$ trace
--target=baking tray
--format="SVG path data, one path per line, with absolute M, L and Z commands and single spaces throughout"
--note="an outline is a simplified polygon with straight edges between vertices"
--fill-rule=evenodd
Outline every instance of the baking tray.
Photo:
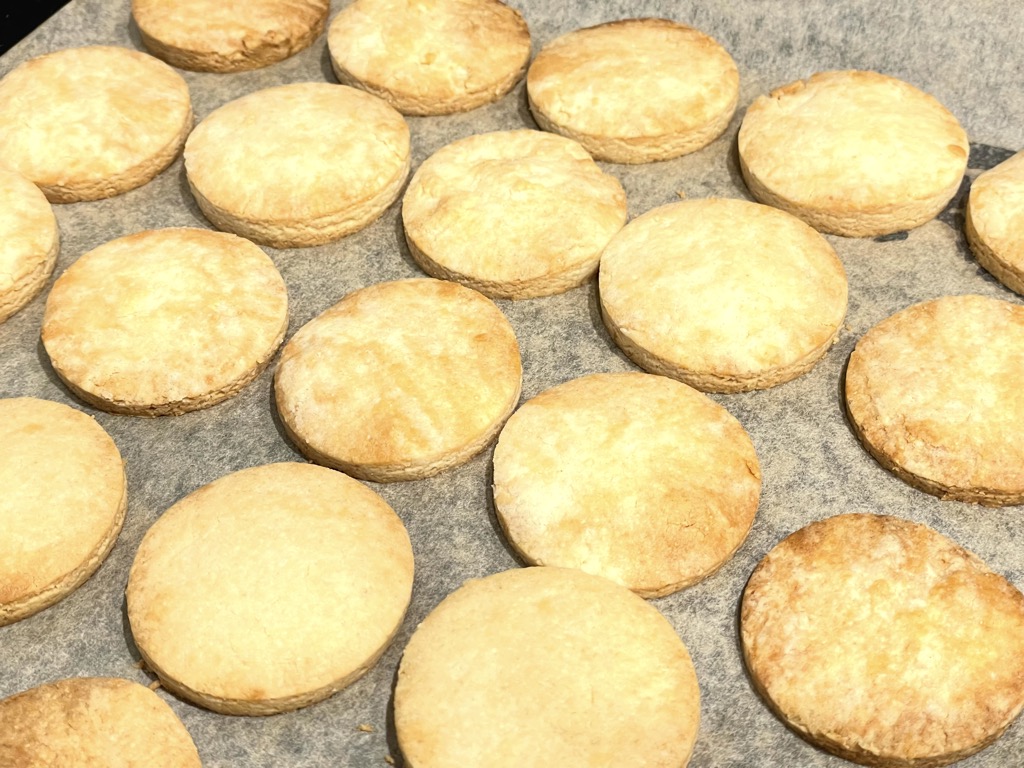
M 962 236 L 963 202 L 970 178 L 1024 146 L 1024 18 L 1014 3 L 844 2 L 785 0 L 687 2 L 626 0 L 567 3 L 550 0 L 512 1 L 529 23 L 535 49 L 571 29 L 628 17 L 663 16 L 697 27 L 718 39 L 736 59 L 741 77 L 740 106 L 725 135 L 692 156 L 644 166 L 604 165 L 626 188 L 631 217 L 682 197 L 749 197 L 737 169 L 736 135 L 745 107 L 759 94 L 822 69 L 874 69 L 906 80 L 938 98 L 960 119 L 972 141 L 969 171 L 960 192 L 939 218 L 909 233 L 874 239 L 829 238 L 848 272 L 850 291 L 848 318 L 837 344 L 808 375 L 768 391 L 712 397 L 732 412 L 752 435 L 765 479 L 758 516 L 746 543 L 722 569 L 696 586 L 653 602 L 674 626 L 692 654 L 702 689 L 702 721 L 691 766 L 837 766 L 849 764 L 804 743 L 774 717 L 753 690 L 743 667 L 736 628 L 739 600 L 745 581 L 761 557 L 784 536 L 816 519 L 850 511 L 886 513 L 926 523 L 972 550 L 1018 586 L 1024 585 L 1024 539 L 1020 508 L 991 509 L 933 498 L 907 486 L 882 469 L 860 447 L 841 411 L 841 372 L 857 339 L 875 323 L 912 303 L 947 294 L 975 293 L 1020 302 L 976 264 Z M 274 364 L 239 395 L 208 410 L 155 420 L 107 414 L 77 402 L 55 376 L 38 339 L 46 293 L 0 327 L 0 396 L 38 396 L 73 405 L 94 415 L 114 438 L 127 463 L 129 498 L 126 524 L 108 560 L 80 590 L 42 613 L 0 630 L 0 697 L 61 677 L 110 674 L 148 683 L 153 679 L 140 668 L 125 616 L 123 590 L 139 540 L 161 513 L 185 494 L 229 472 L 263 463 L 301 459 L 275 418 L 271 383 Z M 262 718 L 220 716 L 161 693 L 189 728 L 206 766 L 373 766 L 399 759 L 390 704 L 399 657 L 414 628 L 439 601 L 467 579 L 519 566 L 501 534 L 490 497 L 490 448 L 466 465 L 424 481 L 372 486 L 395 508 L 410 532 L 417 568 L 412 604 L 393 645 L 365 677 L 325 702 L 296 712 Z M 555 384 L 591 372 L 635 370 L 611 342 L 600 321 L 595 280 L 558 297 L 499 303 L 520 339 L 524 368 L 523 400 Z M 267 251 L 287 281 L 290 299 L 289 335 L 356 287 L 420 274 L 403 241 L 397 203 L 369 228 L 320 248 Z M 180 158 L 151 184 L 110 200 L 55 206 L 62 237 L 57 276 L 87 250 L 119 236 L 149 228 L 208 225 L 189 195 Z M 75 0 L 0 59 L 0 75 L 31 57 L 69 46 L 104 43 L 142 49 L 126 0 Z M 222 103 L 260 88 L 297 81 L 334 81 L 323 36 L 306 52 L 262 70 L 226 75 L 185 72 L 198 121 Z M 409 119 L 414 168 L 441 146 L 472 133 L 534 126 L 521 83 L 505 99 L 467 114 Z M 1019 721 L 995 745 L 962 763 L 965 767 L 1019 765 L 1024 733 Z

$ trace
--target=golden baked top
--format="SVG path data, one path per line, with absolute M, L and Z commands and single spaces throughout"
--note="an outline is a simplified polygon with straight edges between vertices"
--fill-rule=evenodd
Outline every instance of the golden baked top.
M 26 282 L 32 282 L 36 274 L 41 271 L 47 274 L 51 271 L 59 245 L 59 231 L 53 210 L 43 194 L 33 183 L 17 173 L 0 166 L 0 321 L 20 307 L 21 291 Z M 18 303 L 19 307 L 11 307 L 9 302 Z
M 531 563 L 577 568 L 611 579 L 648 598 L 667 594 L 700 580 L 718 568 L 741 545 L 755 518 L 762 480 L 757 457 L 747 432 L 726 410 L 706 396 L 675 380 L 642 373 L 605 373 L 577 378 L 547 390 L 519 407 L 503 428 L 494 455 L 493 483 L 496 512 L 513 546 Z
M 531 52 L 528 27 L 519 12 L 495 0 L 355 0 L 335 16 L 328 33 L 328 44 L 335 70 L 342 82 L 363 87 L 384 98 L 405 114 L 443 114 L 472 108 L 496 100 L 521 79 Z
M 443 600 L 416 629 L 404 652 L 396 684 L 394 711 L 399 745 L 409 765 L 448 768 L 459 766 L 616 766 L 620 768 L 679 768 L 688 762 L 698 731 L 700 695 L 690 655 L 671 625 L 655 608 L 613 582 L 569 568 L 524 568 L 469 581 Z
M 972 182 L 968 204 L 971 223 L 978 237 L 1003 261 L 1018 271 L 1024 271 L 1024 152 L 1019 152 L 992 169 L 983 173 Z
M 112 405 L 116 410 L 157 414 L 217 402 L 216 396 L 233 394 L 265 365 L 282 340 L 287 324 L 287 295 L 284 281 L 271 260 L 253 243 L 230 234 L 186 228 L 146 231 L 118 238 L 83 255 L 55 282 L 48 298 L 41 337 L 57 373 L 83 396 Z
M 748 581 L 740 612 L 743 650 L 756 687 L 792 728 L 838 754 L 870 765 L 939 766 L 968 755 L 995 739 L 1024 706 L 1024 597 L 1011 583 L 993 572 L 974 555 L 924 525 L 886 516 L 849 513 L 814 523 L 784 539 L 764 559 Z
M 144 53 L 119 47 L 92 46 L 60 50 L 22 63 L 0 80 L 0 162 L 42 187 L 50 199 L 60 202 L 74 198 L 64 196 L 83 189 L 83 199 L 94 199 L 112 177 L 129 177 L 129 188 L 145 182 L 172 159 L 193 122 L 188 88 L 183 78 L 168 65 Z M 138 168 L 165 154 L 167 162 L 136 178 Z

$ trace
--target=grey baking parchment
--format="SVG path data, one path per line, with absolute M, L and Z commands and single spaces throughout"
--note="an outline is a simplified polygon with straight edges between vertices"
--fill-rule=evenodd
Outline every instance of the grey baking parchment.
M 737 644 L 737 610 L 743 585 L 760 558 L 783 537 L 813 520 L 848 511 L 882 512 L 927 523 L 970 549 L 1019 586 L 1024 586 L 1024 523 L 1021 508 L 990 509 L 932 498 L 905 485 L 876 464 L 858 444 L 841 412 L 841 371 L 857 339 L 875 323 L 911 303 L 946 294 L 978 293 L 1020 302 L 978 266 L 966 247 L 962 230 L 962 192 L 937 221 L 884 241 L 829 237 L 849 273 L 850 297 L 847 327 L 827 357 L 806 376 L 768 391 L 715 396 L 751 433 L 763 467 L 764 491 L 752 533 L 733 559 L 703 583 L 653 602 L 673 624 L 693 656 L 701 686 L 703 718 L 691 766 L 836 766 L 848 764 L 804 743 L 772 715 L 748 683 Z M 741 76 L 740 108 L 724 136 L 692 156 L 645 166 L 604 165 L 626 188 L 631 217 L 684 196 L 748 197 L 737 168 L 735 138 L 744 109 L 760 93 L 825 69 L 875 69 L 904 79 L 934 95 L 958 116 L 973 142 L 968 179 L 1024 145 L 1024 18 L 1016 2 L 941 3 L 877 0 L 834 3 L 823 0 L 607 0 L 567 3 L 560 0 L 512 0 L 530 25 L 535 50 L 567 30 L 622 18 L 661 15 L 698 27 L 720 41 L 735 57 Z M 127 462 L 129 505 L 125 527 L 109 559 L 83 587 L 51 609 L 0 630 L 0 697 L 55 679 L 75 675 L 117 675 L 147 683 L 125 619 L 123 592 L 132 558 L 145 531 L 164 510 L 188 492 L 231 471 L 268 462 L 301 459 L 275 421 L 271 385 L 273 366 L 235 398 L 204 411 L 153 420 L 107 414 L 77 402 L 55 377 L 38 340 L 46 293 L 0 327 L 0 397 L 31 395 L 71 404 L 93 414 L 114 438 Z M 189 728 L 207 767 L 381 766 L 390 753 L 399 762 L 389 702 L 400 653 L 418 622 L 462 581 L 518 566 L 499 531 L 489 493 L 491 448 L 466 465 L 428 480 L 373 487 L 397 510 L 411 534 L 417 569 L 412 605 L 393 646 L 364 678 L 325 702 L 297 712 L 265 718 L 227 717 L 204 711 L 160 691 Z M 523 399 L 583 373 L 634 369 L 610 341 L 599 319 L 595 281 L 564 295 L 520 302 L 498 302 L 518 333 L 524 364 Z M 403 244 L 397 203 L 374 225 L 337 243 L 308 249 L 267 250 L 287 281 L 291 303 L 289 335 L 353 289 L 381 281 L 420 275 Z M 189 195 L 180 158 L 151 184 L 110 200 L 55 206 L 62 237 L 58 275 L 83 253 L 115 237 L 153 227 L 208 226 Z M 0 76 L 29 57 L 80 44 L 112 44 L 142 49 L 126 0 L 76 0 L 0 60 Z M 185 72 L 197 119 L 234 98 L 263 87 L 297 81 L 334 81 L 322 36 L 308 51 L 260 71 L 226 75 Z M 463 115 L 410 119 L 414 170 L 429 154 L 458 137 L 491 130 L 532 127 L 522 84 L 500 102 Z M 1024 761 L 1024 727 L 1017 721 L 997 744 L 963 762 L 963 766 L 1012 766 Z

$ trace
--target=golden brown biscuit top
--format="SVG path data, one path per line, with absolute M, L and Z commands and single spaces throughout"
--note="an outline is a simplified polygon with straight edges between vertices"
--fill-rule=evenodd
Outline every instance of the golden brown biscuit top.
M 394 91 L 426 105 L 441 104 L 495 88 L 526 66 L 530 52 L 530 39 L 527 26 L 520 14 L 497 0 L 355 0 L 336 16 L 327 34 L 331 57 L 355 78 L 372 86 Z
M 4 605 L 33 596 L 85 563 L 120 522 L 126 484 L 121 456 L 112 439 L 91 416 L 63 404 L 34 398 L 0 399 L 0 489 L 0 529 L 3 533 L 0 549 L 0 618 Z
M 1024 705 L 1024 597 L 1011 583 L 994 573 L 975 556 L 924 525 L 885 516 L 849 513 L 814 523 L 786 538 L 764 558 L 749 580 L 742 600 L 741 627 L 745 655 L 758 686 L 787 720 L 798 729 L 855 750 L 907 760 L 957 752 L 999 733 Z
M 742 376 L 795 364 L 833 338 L 844 317 L 847 303 L 847 282 L 843 266 L 826 240 L 803 222 L 775 208 L 739 200 L 707 199 L 679 202 L 654 209 L 629 223 L 609 244 L 602 256 L 599 279 L 603 308 L 621 331 L 649 352 L 693 372 L 709 372 L 721 376 Z
M 1019 152 L 1012 157 L 976 178 L 971 185 L 969 204 L 972 224 L 984 243 L 994 250 L 1000 259 L 1020 269 L 1024 268 L 1024 152 Z
M 395 695 L 395 717 L 400 747 L 410 765 L 446 768 L 457 766 L 598 765 L 644 768 L 675 768 L 687 764 L 699 725 L 699 689 L 689 654 L 670 624 L 651 605 L 612 582 L 571 569 L 526 567 L 467 582 L 444 600 L 418 627 L 403 655 Z
M 706 576 L 734 552 L 749 531 L 758 505 L 761 476 L 755 449 L 742 426 L 722 406 L 682 383 L 643 373 L 593 374 L 558 385 L 529 400 L 511 417 L 502 432 L 494 454 L 494 499 L 499 516 L 515 547 L 535 563 L 579 568 L 609 578 L 647 596 L 666 594 Z
M 186 142 L 184 157 L 189 180 L 210 203 L 238 217 L 269 221 L 307 219 L 335 214 L 378 193 L 409 166 L 409 129 L 401 115 L 378 97 L 350 87 L 325 83 L 296 83 L 257 91 L 221 106 L 199 123 Z
M 64 49 L 24 62 L 0 80 L 0 162 L 40 185 L 59 186 L 104 179 L 126 172 L 160 153 L 182 134 L 182 125 L 191 120 L 190 95 L 185 81 L 171 67 L 149 55 L 123 48 L 103 46 Z
M 328 12 L 329 0 L 247 0 L 243 3 L 227 2 L 220 0 L 131 0 L 132 15 L 139 27 L 159 40 L 189 50 L 207 51 L 230 57 L 239 49 L 254 48 L 279 38 L 286 38 L 293 29 L 297 36 L 317 25 Z
M 230 234 L 197 229 L 182 228 L 145 231 L 113 240 L 83 255 L 53 284 L 44 313 L 42 341 L 56 369 L 76 386 L 102 399 L 128 405 L 156 405 L 203 397 L 229 386 L 263 363 L 279 345 L 287 323 L 287 294 L 284 282 L 272 261 L 253 243 Z
M 522 372 L 518 346 L 511 325 L 497 306 L 478 292 L 454 283 L 431 279 L 411 279 L 373 285 L 354 292 L 300 329 L 283 349 L 275 380 L 277 405 L 283 419 L 316 451 L 349 463 L 376 466 L 429 463 L 479 440 L 501 420 L 518 401 Z
M 383 499 L 361 483 L 335 471 L 309 464 L 281 463 L 250 468 L 229 474 L 191 493 L 167 510 L 146 534 L 133 563 L 127 589 L 128 614 L 134 638 L 145 659 L 162 673 L 204 695 L 235 701 L 265 701 L 297 696 L 331 685 L 365 667 L 389 641 L 402 620 L 412 592 L 413 558 L 409 538 L 399 518 Z
M 880 322 L 860 339 L 850 359 L 846 376 L 846 403 L 865 440 L 905 469 L 925 479 L 960 488 L 1020 493 L 1024 484 L 1024 307 L 996 299 L 970 295 L 944 297 L 914 305 Z
M 650 18 L 625 20 L 574 31 L 549 42 L 535 58 L 526 76 L 530 100 L 556 123 L 577 133 L 624 139 L 693 131 L 734 108 L 738 94 L 739 75 L 734 61 L 720 45 L 701 31 L 667 20 Z
M 118 678 L 71 678 L 39 686 L 0 701 L 0 765 L 22 768 L 52 768 L 56 766 L 146 766 L 150 768 L 201 768 L 200 758 L 186 729 L 171 709 L 156 693 L 137 683 Z
M 578 142 L 540 131 L 520 130 L 479 134 L 447 145 L 425 161 L 415 174 L 404 197 L 402 215 L 408 237 L 431 258 L 460 273 L 495 280 L 527 279 L 568 269 L 583 261 L 596 258 L 609 240 L 624 225 L 627 213 L 625 194 L 618 180 L 602 171 Z
M 954 116 L 933 97 L 898 79 L 870 71 L 833 71 L 815 74 L 807 80 L 789 84 L 755 100 L 747 110 L 739 134 L 739 151 L 750 173 L 777 195 L 802 205 L 824 209 L 837 208 L 873 209 L 934 196 L 937 192 L 956 185 L 965 172 L 969 148 L 966 134 Z
M 59 235 L 56 219 L 49 203 L 41 191 L 30 181 L 19 174 L 0 167 L 0 297 L 37 269 L 40 265 L 56 247 Z

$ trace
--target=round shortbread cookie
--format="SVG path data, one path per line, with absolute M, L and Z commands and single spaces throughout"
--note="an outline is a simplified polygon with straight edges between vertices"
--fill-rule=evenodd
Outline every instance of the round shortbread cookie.
M 752 575 L 743 594 L 740 625 L 744 656 L 755 687 L 784 722 L 805 739 L 844 758 L 867 765 L 900 768 L 929 768 L 949 764 L 980 750 L 998 738 L 1024 706 L 1024 595 L 972 554 L 926 526 L 892 517 L 849 513 L 816 522 L 786 538 L 764 558 Z
M 1024 295 L 1024 152 L 1020 152 L 977 178 L 972 183 L 966 209 L 965 232 L 972 251 L 980 264 L 1006 286 L 1019 294 Z
M 410 168 L 409 129 L 402 116 L 382 100 L 357 89 L 325 83 L 297 83 L 260 90 L 225 104 L 203 119 L 188 138 L 184 152 L 189 187 L 205 216 L 219 228 L 277 248 L 311 246 L 336 240 L 368 225 L 396 200 Z
M 190 70 L 221 72 L 233 72 L 264 67 L 287 58 L 309 46 L 323 31 L 329 11 L 329 0 L 247 0 L 243 3 L 233 3 L 220 0 L 131 0 L 131 11 L 144 45 L 156 56 L 175 66 Z
M 1024 504 L 1024 306 L 981 296 L 949 296 L 914 305 L 880 322 L 860 339 L 849 360 L 845 385 L 846 408 L 853 428 L 868 452 L 884 467 L 909 484 L 938 497 L 995 506 Z
M 113 440 L 91 416 L 59 403 L 32 398 L 0 399 L 0 489 L 0 607 L 0 626 L 23 619 L 59 601 L 83 584 L 99 567 L 112 548 L 123 523 L 126 506 L 126 479 L 120 454 Z
M 871 71 L 834 71 L 815 74 L 806 81 L 797 81 L 756 99 L 746 111 L 738 136 L 740 167 L 747 185 L 756 199 L 794 214 L 822 232 L 859 237 L 877 236 L 916 227 L 934 218 L 957 192 L 966 167 L 969 150 L 968 137 L 954 116 L 933 97 L 900 80 Z
M 596 271 L 602 250 L 627 221 L 626 195 L 618 179 L 602 172 L 578 142 L 540 131 L 520 130 L 475 135 L 452 143 L 428 158 L 415 173 L 403 200 L 402 214 L 407 242 L 415 261 L 430 275 L 463 283 L 493 298 L 523 299 L 560 293 L 582 284 Z
M 64 203 L 107 198 L 141 186 L 165 169 L 178 155 L 193 124 L 189 91 L 184 79 L 168 65 L 143 53 L 118 47 L 94 46 L 61 50 L 24 62 L 0 80 L 0 164 L 15 170 L 39 186 L 51 202 Z
M 208 407 L 235 395 L 264 369 L 282 341 L 287 327 L 287 295 L 284 281 L 271 260 L 255 245 L 234 235 L 198 229 L 183 228 L 145 231 L 113 240 L 83 255 L 55 282 L 47 301 L 41 338 L 56 373 L 76 395 L 93 406 L 113 412 L 147 416 L 173 415 Z
M 328 32 L 328 46 L 334 72 L 342 83 L 362 88 L 386 100 L 400 112 L 411 115 L 437 115 L 466 111 L 500 99 L 521 79 L 529 59 L 531 43 L 528 28 L 519 12 L 495 0 L 355 0 L 335 17 Z
M 612 240 L 602 255 L 599 275 L 602 316 L 613 339 L 636 364 L 653 373 L 671 376 L 706 392 L 735 392 L 767 388 L 793 379 L 809 371 L 835 342 L 847 309 L 847 280 L 843 266 L 827 241 L 812 228 L 780 210 L 740 200 L 708 199 L 681 202 L 659 207 L 633 220 Z
M 155 693 L 142 685 L 120 678 L 83 678 L 60 680 L 33 688 L 0 701 L 0 765 L 21 768 L 54 768 L 58 766 L 91 766 L 165 768 L 201 768 L 200 757 L 187 730 L 168 705 Z
M 571 32 L 548 43 L 535 58 L 526 76 L 530 109 L 541 128 L 578 140 L 596 159 L 622 163 L 644 163 L 672 158 L 701 149 L 724 132 L 736 108 L 740 78 L 734 61 L 721 45 L 700 31 L 666 19 L 648 18 L 617 21 Z
M 128 619 L 140 654 L 165 688 L 197 704 L 224 714 L 266 715 L 307 706 L 338 692 L 368 671 L 388 646 L 403 620 L 411 595 L 414 566 L 410 540 L 400 519 L 379 495 L 342 473 L 308 464 L 282 463 L 256 467 L 229 474 L 183 498 L 164 513 L 143 538 L 130 573 L 126 593 Z
M 409 768 L 435 768 L 549 766 L 615 766 L 619 768 L 680 768 L 688 763 L 697 735 L 700 716 L 700 696 L 695 672 L 686 648 L 666 619 L 644 600 L 608 580 L 571 569 L 527 567 L 469 581 L 442 601 L 417 628 L 403 654 L 394 695 L 394 715 L 399 745 Z
M 32 182 L 15 172 L 0 167 L 0 323 L 10 317 L 40 293 L 54 269 L 59 248 L 59 232 L 53 210 L 43 194 Z
M 511 325 L 495 304 L 477 292 L 454 283 L 426 278 L 376 284 L 353 292 L 297 332 L 284 347 L 275 377 L 276 404 L 285 430 L 302 452 L 315 461 L 367 480 L 383 482 L 424 478 L 467 461 L 490 443 L 517 404 L 521 388 L 522 370 L 518 345 Z
M 746 537 L 756 513 L 762 483 L 758 460 L 747 431 L 722 407 L 692 388 L 670 379 L 642 373 L 604 373 L 572 380 L 541 393 L 516 411 L 502 430 L 494 454 L 494 498 L 497 516 L 516 551 L 530 564 L 572 567 L 609 578 L 648 598 L 666 595 L 705 578 L 730 558 Z

